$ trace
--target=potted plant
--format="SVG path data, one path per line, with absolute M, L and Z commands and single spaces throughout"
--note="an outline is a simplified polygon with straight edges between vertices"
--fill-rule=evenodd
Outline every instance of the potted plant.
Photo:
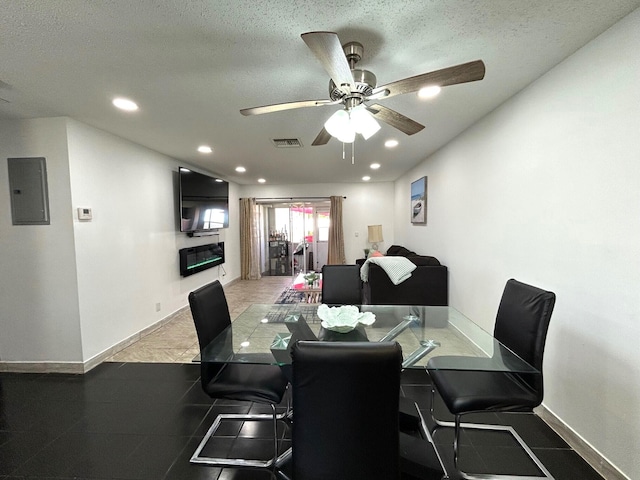
M 308 273 L 304 275 L 304 278 L 308 286 L 308 287 L 312 287 L 317 280 L 319 280 L 320 276 L 319 274 L 318 274 L 314 271 L 309 271 Z

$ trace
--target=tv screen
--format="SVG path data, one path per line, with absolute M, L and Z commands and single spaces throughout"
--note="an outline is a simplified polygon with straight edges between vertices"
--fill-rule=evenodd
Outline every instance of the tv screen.
M 179 170 L 180 202 L 180 232 L 197 232 L 213 230 L 228 227 L 229 211 L 229 184 L 224 180 L 195 172 L 181 166 Z

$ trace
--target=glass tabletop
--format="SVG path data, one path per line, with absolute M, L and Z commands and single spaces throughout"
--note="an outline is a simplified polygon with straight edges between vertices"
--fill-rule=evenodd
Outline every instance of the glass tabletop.
M 360 312 L 373 312 L 376 321 L 370 326 L 360 326 L 347 334 L 324 329 L 317 314 L 318 305 L 292 304 L 253 304 L 234 320 L 231 325 L 201 351 L 201 361 L 220 363 L 247 363 L 285 365 L 292 363 L 289 353 L 292 344 L 297 340 L 350 341 L 396 341 L 403 347 L 403 368 L 425 368 L 427 363 L 432 358 L 429 369 L 499 371 L 519 373 L 540 373 L 536 369 L 523 360 L 476 324 L 452 307 L 423 306 L 373 305 L 359 305 Z

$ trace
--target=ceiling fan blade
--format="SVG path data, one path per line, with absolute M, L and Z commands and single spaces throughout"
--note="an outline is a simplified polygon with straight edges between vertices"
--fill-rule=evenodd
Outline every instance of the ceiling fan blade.
M 301 101 L 284 103 L 241 109 L 240 113 L 245 116 L 256 115 L 299 108 L 319 106 L 339 104 L 339 101 L 325 100 L 307 100 L 305 101 Z
M 398 112 L 378 104 L 374 104 L 366 107 L 367 111 L 373 114 L 375 118 L 381 120 L 408 135 L 412 135 L 424 129 L 425 127 L 419 123 L 403 115 Z
M 482 80 L 485 74 L 485 64 L 480 60 L 474 61 L 415 76 L 396 81 L 379 87 L 373 90 L 372 96 L 384 90 L 390 91 L 385 98 L 401 94 L 414 92 L 426 86 L 434 85 L 445 86 Z
M 325 145 L 328 143 L 331 138 L 331 136 L 325 128 L 323 127 L 319 134 L 317 136 L 312 143 L 312 146 L 316 146 Z
M 322 64 L 323 68 L 328 72 L 331 78 L 338 87 L 346 93 L 350 93 L 351 90 L 355 90 L 355 86 L 353 76 L 348 62 L 337 34 L 333 32 L 309 32 L 301 35 L 303 40 Z

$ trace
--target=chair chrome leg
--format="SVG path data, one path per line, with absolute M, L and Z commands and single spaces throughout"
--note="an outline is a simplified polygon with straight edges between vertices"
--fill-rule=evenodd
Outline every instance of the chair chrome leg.
M 455 415 L 455 421 L 445 421 L 437 419 L 434 414 L 435 387 L 432 387 L 432 399 L 430 411 L 433 423 L 440 427 L 453 427 L 455 431 L 453 448 L 454 452 L 454 465 L 463 479 L 470 480 L 538 480 L 542 479 L 555 480 L 551 474 L 520 436 L 513 427 L 505 425 L 466 423 L 461 423 L 461 414 Z M 544 476 L 531 476 L 515 475 L 493 474 L 471 474 L 458 469 L 460 428 L 482 430 L 501 431 L 510 433 Z
M 274 452 L 273 461 L 275 462 L 278 456 L 278 445 L 277 424 L 277 418 L 276 409 L 274 404 L 270 404 L 272 409 L 273 419 L 273 428 L 274 448 Z
M 415 406 L 420 420 L 420 427 L 419 425 L 420 432 L 423 438 L 427 439 L 429 443 L 431 443 L 433 450 L 444 473 L 443 480 L 450 478 L 449 474 L 438 449 L 435 444 L 433 437 L 428 427 L 425 419 L 416 402 Z M 431 410 L 431 414 L 433 418 L 433 410 Z
M 457 470 L 458 468 L 459 445 L 460 425 L 461 415 L 457 414 L 455 417 L 455 428 L 453 448 L 454 454 L 454 465 Z
M 277 455 L 277 420 L 286 420 L 288 411 L 277 415 L 275 405 L 271 405 L 272 409 L 272 414 L 219 414 L 196 449 L 189 462 L 195 464 L 219 466 L 242 467 L 269 468 L 277 464 L 282 463 L 282 459 Z M 268 460 L 241 459 L 235 458 L 222 458 L 201 456 L 202 451 L 208 442 L 215 433 L 223 420 L 262 421 L 272 421 L 274 426 L 274 442 L 275 450 L 274 457 Z M 286 453 L 281 457 L 286 458 Z

